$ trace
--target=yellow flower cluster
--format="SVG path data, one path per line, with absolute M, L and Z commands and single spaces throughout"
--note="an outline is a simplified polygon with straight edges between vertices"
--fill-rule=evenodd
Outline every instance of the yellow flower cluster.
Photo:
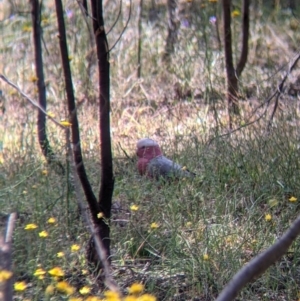
M 52 278 L 51 284 L 46 287 L 45 292 L 46 295 L 51 295 L 59 293 L 68 296 L 68 301 L 140 301 L 156 301 L 156 297 L 150 294 L 144 293 L 144 285 L 140 283 L 133 283 L 128 289 L 128 296 L 122 296 L 119 292 L 111 291 L 106 291 L 103 298 L 91 295 L 91 288 L 88 286 L 83 286 L 78 290 L 65 280 L 62 278 L 65 276 L 65 272 L 61 267 L 57 266 L 47 271 L 42 268 L 39 264 L 37 268 L 33 273 L 33 276 L 40 280 L 44 280 L 48 273 Z M 14 290 L 18 292 L 24 291 L 29 285 L 24 281 L 14 282 Z M 12 277 L 12 272 L 4 270 L 0 270 L 0 283 L 6 281 Z M 38 225 L 34 223 L 30 223 L 25 226 L 24 230 L 31 231 L 37 229 Z M 70 251 L 74 253 L 80 250 L 81 246 L 77 244 L 73 244 L 70 248 Z M 45 238 L 50 234 L 45 230 L 38 232 L 39 237 Z M 50 217 L 46 222 L 51 225 L 56 224 L 56 220 L 54 217 Z M 151 230 L 157 229 L 160 225 L 154 221 L 150 226 Z M 63 257 L 66 255 L 61 251 L 55 254 L 59 258 Z M 130 210 L 136 211 L 140 208 L 136 205 L 132 205 Z
M 12 277 L 13 273 L 11 271 L 5 270 L 0 270 L 0 283 L 4 282 L 8 280 Z

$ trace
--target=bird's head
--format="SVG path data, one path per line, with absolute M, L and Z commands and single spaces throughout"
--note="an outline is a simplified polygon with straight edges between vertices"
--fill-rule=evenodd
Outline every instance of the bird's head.
M 152 159 L 163 154 L 157 142 L 149 138 L 142 138 L 144 139 L 140 139 L 137 143 L 137 149 L 136 153 L 139 158 Z

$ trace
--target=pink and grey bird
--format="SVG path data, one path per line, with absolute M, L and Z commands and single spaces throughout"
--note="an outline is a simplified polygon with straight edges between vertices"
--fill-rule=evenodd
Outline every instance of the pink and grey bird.
M 174 162 L 164 156 L 157 142 L 151 139 L 147 138 L 142 138 L 137 143 L 137 149 L 136 153 L 138 157 L 138 161 L 137 165 L 139 173 L 142 175 L 146 175 L 152 178 L 161 178 L 159 177 L 169 178 L 192 177 L 196 175 L 185 169 L 181 166 Z

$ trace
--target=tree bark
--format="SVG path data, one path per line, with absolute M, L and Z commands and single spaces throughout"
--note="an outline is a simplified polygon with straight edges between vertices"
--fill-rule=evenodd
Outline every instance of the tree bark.
M 46 88 L 45 84 L 43 67 L 42 46 L 41 12 L 41 8 L 39 0 L 31 0 L 32 9 L 31 12 L 32 15 L 33 33 L 35 63 L 36 72 L 39 103 L 40 107 L 45 111 L 47 106 L 46 93 Z M 56 164 L 60 170 L 56 169 L 59 173 L 64 174 L 64 169 L 62 165 L 58 160 L 53 151 L 48 140 L 46 130 L 46 117 L 45 113 L 38 109 L 38 118 L 37 122 L 38 132 L 38 139 L 42 152 L 46 159 L 49 164 L 57 163 Z
M 168 34 L 165 48 L 165 52 L 163 58 L 163 60 L 168 62 L 170 58 L 170 56 L 174 53 L 175 49 L 175 44 L 177 43 L 178 37 L 178 33 L 180 25 L 180 23 L 178 19 L 178 0 L 167 0 L 168 20 Z
M 143 0 L 140 0 L 139 9 L 138 26 L 138 54 L 137 52 L 138 58 L 138 63 L 137 74 L 137 78 L 139 78 L 141 77 L 142 67 L 141 59 L 142 45 L 142 22 L 143 4 Z
M 107 39 L 104 26 L 102 0 L 91 0 L 93 21 L 93 25 L 96 43 L 99 75 L 100 106 L 99 104 L 100 126 L 101 160 L 101 185 L 99 195 L 99 202 L 100 210 L 103 214 L 103 217 L 98 219 L 97 225 L 100 236 L 103 242 L 104 247 L 107 254 L 108 259 L 110 255 L 110 228 L 107 222 L 111 215 L 112 195 L 113 195 L 114 183 L 111 145 L 110 126 L 110 76 L 109 51 Z
M 249 31 L 249 12 L 250 0 L 243 0 L 243 14 L 242 37 L 242 49 L 240 59 L 236 69 L 237 78 L 238 76 L 239 78 L 246 64 L 248 56 L 248 51 Z
M 93 192 L 92 188 L 88 179 L 82 157 L 80 139 L 79 126 L 76 109 L 75 102 L 71 72 L 69 61 L 66 33 L 65 29 L 64 16 L 63 8 L 61 0 L 55 0 L 56 9 L 58 26 L 59 34 L 59 40 L 61 55 L 67 98 L 69 116 L 69 120 L 71 124 L 71 142 L 73 146 L 73 153 L 74 159 L 76 166 L 77 172 L 85 194 L 85 196 L 90 208 L 93 221 L 97 220 L 97 215 L 100 210 L 96 197 Z
M 223 9 L 224 29 L 224 33 L 225 55 L 226 68 L 227 80 L 227 99 L 228 105 L 229 121 L 229 125 L 232 129 L 232 120 L 233 116 L 239 114 L 238 95 L 238 82 L 236 74 L 233 63 L 232 50 L 232 45 L 231 22 L 231 0 L 222 0 Z

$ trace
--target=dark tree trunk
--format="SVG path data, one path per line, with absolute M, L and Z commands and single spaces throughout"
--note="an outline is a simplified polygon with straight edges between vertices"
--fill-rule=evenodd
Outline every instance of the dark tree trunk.
M 229 121 L 229 125 L 232 129 L 232 119 L 233 115 L 239 115 L 238 94 L 238 82 L 236 73 L 234 67 L 233 63 L 232 50 L 232 45 L 231 22 L 231 0 L 222 0 L 223 9 L 224 29 L 224 34 L 225 56 L 226 67 L 227 79 L 227 99 L 228 105 Z
M 238 76 L 239 78 L 246 64 L 248 56 L 248 50 L 249 30 L 249 12 L 250 0 L 243 0 L 243 16 L 242 35 L 242 49 L 240 59 L 236 69 L 237 78 Z
M 39 0 L 31 0 L 32 10 L 33 38 L 34 43 L 35 65 L 36 70 L 37 84 L 39 99 L 39 103 L 40 107 L 46 111 L 47 106 L 46 93 L 46 88 L 44 78 L 43 66 L 42 49 L 42 41 L 41 18 L 41 8 Z M 47 137 L 46 128 L 46 117 L 45 113 L 38 109 L 38 118 L 37 122 L 38 132 L 38 139 L 42 152 L 46 159 L 49 164 L 56 163 L 59 169 L 55 169 L 61 173 L 64 173 L 64 169 L 61 163 L 57 159 L 50 145 L 49 141 Z
M 180 23 L 178 17 L 178 0 L 167 0 L 168 20 L 168 34 L 165 48 L 165 52 L 163 57 L 164 61 L 169 61 L 171 55 L 174 53 L 175 49 L 175 44 L 177 43 L 178 37 L 178 33 L 180 25 Z
M 110 125 L 110 76 L 109 51 L 107 39 L 104 27 L 103 11 L 102 6 L 102 0 L 91 0 L 94 33 L 95 35 L 98 62 L 99 76 L 100 104 L 99 108 L 100 120 L 100 132 L 101 154 L 101 185 L 99 195 L 99 204 L 101 212 L 104 214 L 104 217 L 99 219 L 97 223 L 99 233 L 103 243 L 108 259 L 110 254 L 110 227 L 105 219 L 109 219 L 111 215 L 112 195 L 113 195 L 114 183 L 111 146 Z
M 141 77 L 142 65 L 141 61 L 142 43 L 142 22 L 143 4 L 143 0 L 140 0 L 139 10 L 138 25 L 138 60 L 137 77 L 139 78 Z
M 59 40 L 61 55 L 63 70 L 64 74 L 65 86 L 67 97 L 69 117 L 69 121 L 71 122 L 71 142 L 73 146 L 73 154 L 79 179 L 80 179 L 85 195 L 85 196 L 90 208 L 92 217 L 94 221 L 97 220 L 97 215 L 99 212 L 99 207 L 86 173 L 85 168 L 82 157 L 80 139 L 79 126 L 76 109 L 75 102 L 71 72 L 69 61 L 66 33 L 64 19 L 64 15 L 63 8 L 61 0 L 55 0 L 56 9 L 58 26 L 59 36 Z

